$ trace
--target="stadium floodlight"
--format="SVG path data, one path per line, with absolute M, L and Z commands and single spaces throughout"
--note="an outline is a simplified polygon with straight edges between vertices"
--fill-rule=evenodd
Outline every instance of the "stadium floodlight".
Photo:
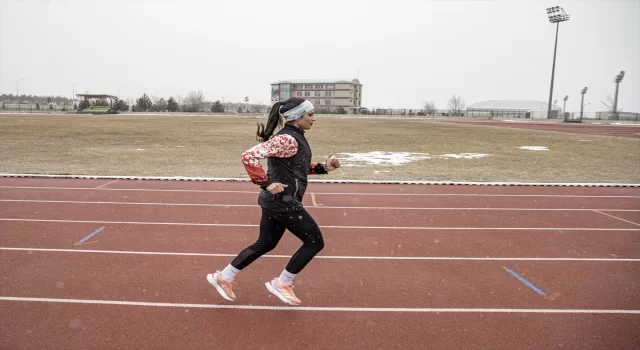
M 619 85 L 622 81 L 624 77 L 625 73 L 625 71 L 621 71 L 616 77 L 614 81 L 616 84 L 616 89 L 614 102 L 613 113 L 614 111 L 615 120 L 618 120 L 619 113 L 618 112 L 617 105 L 618 99 Z
M 584 104 L 584 95 L 585 95 L 587 91 L 587 87 L 584 87 L 582 91 L 581 92 L 582 96 L 581 105 L 580 120 L 581 122 L 583 118 Z
M 550 118 L 552 105 L 551 106 L 553 91 L 554 79 L 555 71 L 555 67 L 557 47 L 559 26 L 560 22 L 568 21 L 570 17 L 564 10 L 563 8 L 559 6 L 547 8 L 547 13 L 550 23 L 557 23 L 556 32 L 554 52 L 551 81 L 550 93 L 549 97 L 547 118 Z
M 571 16 L 567 14 L 562 7 L 558 6 L 554 6 L 556 7 L 547 8 L 547 13 L 550 23 L 557 23 L 569 20 Z

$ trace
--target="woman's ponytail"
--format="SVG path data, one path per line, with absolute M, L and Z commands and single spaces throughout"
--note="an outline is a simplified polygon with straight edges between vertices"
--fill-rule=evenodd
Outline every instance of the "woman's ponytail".
M 257 141 L 263 142 L 269 140 L 273 135 L 276 129 L 282 127 L 283 123 L 283 119 L 280 115 L 280 109 L 284 102 L 276 102 L 272 107 L 268 119 L 266 127 L 263 123 L 258 123 L 258 127 L 256 135 Z
M 301 104 L 306 100 L 298 98 L 291 98 L 286 101 L 282 102 L 276 102 L 273 106 L 270 112 L 267 122 L 266 127 L 263 123 L 258 123 L 258 127 L 256 135 L 257 140 L 261 142 L 267 141 L 272 137 L 276 129 L 277 128 L 281 128 L 286 120 L 281 116 L 281 113 L 285 113 L 290 110 Z

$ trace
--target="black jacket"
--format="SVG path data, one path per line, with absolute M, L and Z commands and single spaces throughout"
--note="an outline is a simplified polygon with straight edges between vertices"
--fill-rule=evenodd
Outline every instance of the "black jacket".
M 263 190 L 259 193 L 258 204 L 265 209 L 281 212 L 293 212 L 303 210 L 302 202 L 308 183 L 307 177 L 309 172 L 320 174 L 325 174 L 327 173 L 322 164 L 319 164 L 311 169 L 312 152 L 307 140 L 302 130 L 286 123 L 284 128 L 278 132 L 278 135 L 286 134 L 295 138 L 298 144 L 298 150 L 296 154 L 288 158 L 277 158 L 273 157 L 268 159 L 268 165 L 267 176 L 269 180 L 260 186 Z M 280 193 L 274 195 L 265 189 L 273 182 L 278 182 L 288 186 Z

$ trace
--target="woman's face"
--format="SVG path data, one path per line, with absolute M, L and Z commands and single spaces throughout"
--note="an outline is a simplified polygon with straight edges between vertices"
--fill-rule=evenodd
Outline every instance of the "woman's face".
M 299 128 L 303 130 L 309 130 L 312 126 L 315 121 L 314 112 L 313 110 L 312 110 L 296 120 L 295 119 L 294 125 Z

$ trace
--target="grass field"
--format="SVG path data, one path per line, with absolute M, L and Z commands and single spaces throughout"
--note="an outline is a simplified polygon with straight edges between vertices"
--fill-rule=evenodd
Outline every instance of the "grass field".
M 343 167 L 325 177 L 330 179 L 379 180 L 492 181 L 553 182 L 613 182 L 640 183 L 640 140 L 628 138 L 434 122 L 429 120 L 353 119 L 320 117 L 307 136 L 314 152 L 314 161 L 323 161 L 325 155 L 333 151 L 342 159 Z M 2 114 L 0 118 L 0 173 L 31 173 L 93 175 L 231 177 L 248 177 L 240 161 L 241 153 L 255 144 L 256 121 L 266 122 L 266 118 L 137 116 L 15 115 Z M 418 157 L 427 158 L 398 165 L 375 159 L 371 162 L 355 161 L 347 153 L 366 153 L 371 152 L 398 152 L 419 153 Z M 452 156 L 467 153 L 488 155 L 472 159 L 456 158 Z M 546 146 L 546 151 L 522 150 L 521 146 Z

